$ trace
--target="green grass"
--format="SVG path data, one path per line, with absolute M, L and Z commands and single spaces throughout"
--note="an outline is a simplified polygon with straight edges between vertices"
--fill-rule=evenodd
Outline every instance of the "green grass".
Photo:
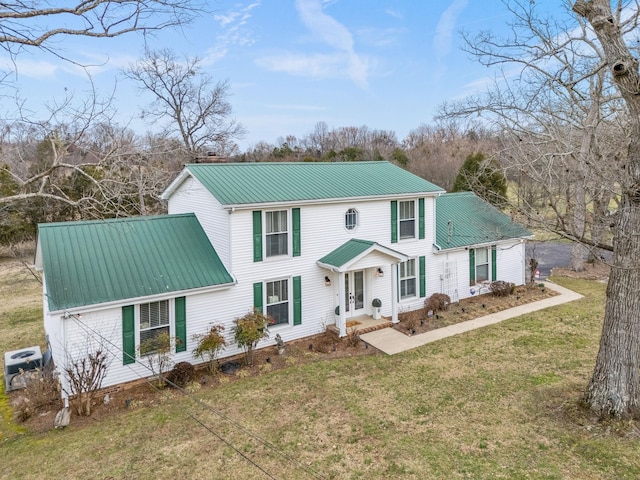
M 560 283 L 585 295 L 584 299 L 444 340 L 395 356 L 369 356 L 294 366 L 224 384 L 214 389 L 200 389 L 196 395 L 206 404 L 199 404 L 172 391 L 160 393 L 150 408 L 136 406 L 111 417 L 57 431 L 11 435 L 0 448 L 0 478 L 41 478 L 43 474 L 50 478 L 131 478 L 250 479 L 269 478 L 239 454 L 244 454 L 278 479 L 314 478 L 308 470 L 317 471 L 317 478 L 350 479 L 402 478 L 429 479 L 628 479 L 640 477 L 640 442 L 629 422 L 597 423 L 577 405 L 593 367 L 602 320 L 605 286 L 596 282 L 562 279 Z M 17 328 L 29 327 L 39 334 L 32 321 L 0 326 L 0 339 Z M 269 447 L 225 419 L 233 420 L 269 443 Z M 205 405 L 214 407 L 224 418 L 211 411 Z M 208 427 L 209 431 L 194 421 L 193 416 Z M 221 436 L 235 448 L 223 443 L 216 435 Z M 10 318 L 24 318 L 6 311 Z

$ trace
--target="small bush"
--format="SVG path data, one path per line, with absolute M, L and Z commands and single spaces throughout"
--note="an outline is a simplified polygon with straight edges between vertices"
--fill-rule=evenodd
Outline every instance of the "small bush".
M 268 327 L 272 320 L 268 315 L 264 314 L 258 309 L 254 309 L 242 317 L 234 319 L 234 326 L 232 330 L 236 342 L 239 347 L 245 350 L 245 359 L 248 366 L 253 366 L 253 353 L 259 341 L 269 336 Z
M 420 321 L 424 319 L 425 312 L 424 309 L 420 309 L 416 310 L 410 311 L 404 313 L 403 317 L 402 324 L 410 333 L 414 333 L 420 322 Z
M 351 347 L 357 347 L 360 341 L 360 337 L 359 332 L 357 327 L 352 327 L 347 330 L 346 341 L 348 346 Z
M 500 297 L 505 297 L 511 295 L 515 289 L 515 285 L 511 283 L 502 280 L 498 280 L 491 283 L 489 288 L 491 293 L 495 296 Z
M 435 293 L 425 300 L 425 309 L 434 313 L 447 310 L 451 301 L 449 296 L 445 294 L 439 293 Z
M 50 405 L 60 400 L 60 385 L 57 377 L 54 373 L 52 369 L 41 369 L 39 368 L 28 372 L 21 373 L 25 378 L 25 395 L 29 400 L 31 407 L 37 410 L 42 407 Z
M 310 350 L 316 351 L 322 353 L 329 353 L 333 351 L 336 340 L 335 341 L 335 336 L 329 333 L 326 333 L 313 339 L 313 341 L 310 345 Z
M 208 333 L 201 335 L 194 335 L 193 339 L 198 342 L 197 348 L 193 350 L 193 355 L 206 360 L 208 365 L 208 370 L 211 375 L 215 374 L 217 365 L 217 361 L 216 361 L 218 353 L 226 347 L 226 341 L 222 333 L 225 328 L 223 325 L 213 325 L 210 329 Z
M 193 381 L 195 377 L 195 367 L 189 362 L 184 361 L 176 364 L 170 372 L 166 376 L 169 385 L 178 387 L 183 388 Z

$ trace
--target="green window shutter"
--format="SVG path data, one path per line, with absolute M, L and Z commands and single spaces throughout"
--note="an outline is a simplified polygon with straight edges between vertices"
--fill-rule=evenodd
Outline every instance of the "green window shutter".
M 186 351 L 187 347 L 186 317 L 186 300 L 184 296 L 175 298 L 175 336 L 176 344 L 175 349 L 177 353 Z
M 257 309 L 261 312 L 263 312 L 263 282 L 258 282 L 253 284 L 254 305 L 253 305 L 255 309 Z
M 123 345 L 123 365 L 135 363 L 135 310 L 133 305 L 122 307 L 122 323 Z
M 425 237 L 425 199 L 423 198 L 418 199 L 419 205 L 419 239 L 424 239 Z
M 397 218 L 398 214 L 398 201 L 391 201 L 391 243 L 398 243 L 398 222 Z
M 262 211 L 253 211 L 253 262 L 261 262 L 263 258 L 262 255 Z
M 497 249 L 495 245 L 491 247 L 492 253 L 491 261 L 492 263 L 492 275 L 491 280 L 496 282 L 497 278 Z
M 475 249 L 469 249 L 469 256 L 470 278 L 470 285 L 476 284 L 475 283 Z
M 292 241 L 293 245 L 293 256 L 301 256 L 301 239 L 300 216 L 300 208 L 292 208 L 292 225 L 293 237 Z
M 294 276 L 293 279 L 293 325 L 300 325 L 302 322 L 301 294 L 301 276 Z
M 420 292 L 420 297 L 422 298 L 426 296 L 426 263 L 425 256 L 419 256 L 419 270 Z

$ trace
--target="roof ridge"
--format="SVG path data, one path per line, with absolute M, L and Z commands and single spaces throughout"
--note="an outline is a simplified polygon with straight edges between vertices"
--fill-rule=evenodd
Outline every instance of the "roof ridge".
M 51 228 L 77 226 L 99 224 L 129 223 L 134 222 L 162 220 L 179 217 L 185 217 L 196 216 L 191 212 L 186 213 L 174 214 L 164 214 L 140 216 L 110 218 L 90 220 L 79 220 L 63 222 L 51 222 L 38 224 L 38 228 Z

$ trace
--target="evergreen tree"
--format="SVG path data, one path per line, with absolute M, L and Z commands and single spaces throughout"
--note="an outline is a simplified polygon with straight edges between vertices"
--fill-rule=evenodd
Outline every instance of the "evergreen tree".
M 494 205 L 500 208 L 504 206 L 506 202 L 507 184 L 506 178 L 500 169 L 496 161 L 491 159 L 486 159 L 482 152 L 469 155 L 461 167 L 454 183 L 452 192 L 468 191 L 472 191 L 485 200 Z

